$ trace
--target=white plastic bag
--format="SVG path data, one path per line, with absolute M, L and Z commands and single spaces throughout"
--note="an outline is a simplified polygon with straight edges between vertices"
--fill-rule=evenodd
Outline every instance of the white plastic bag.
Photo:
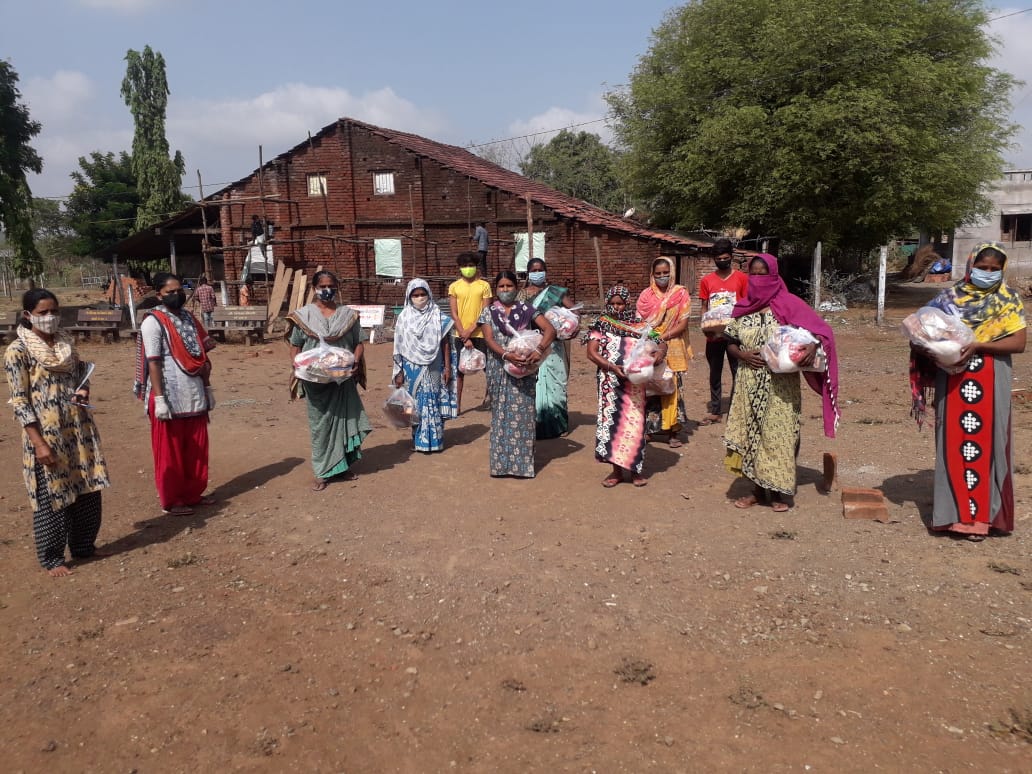
M 641 336 L 632 348 L 625 361 L 624 370 L 629 381 L 633 384 L 645 384 L 653 378 L 655 356 L 659 351 L 659 345 L 648 336 L 652 330 L 651 326 L 646 326 Z
M 579 304 L 570 308 L 557 305 L 552 307 L 545 312 L 546 319 L 552 324 L 556 331 L 558 340 L 566 340 L 573 338 L 580 329 L 580 318 L 576 311 L 584 306 Z
M 355 357 L 349 350 L 328 345 L 321 337 L 318 346 L 313 349 L 299 353 L 294 359 L 293 363 L 295 376 L 300 380 L 317 383 L 343 382 L 351 378 L 355 365 Z
M 646 395 L 647 397 L 673 394 L 676 390 L 676 382 L 674 373 L 667 365 L 663 364 L 654 367 L 653 376 L 646 384 Z
M 975 341 L 974 334 L 959 316 L 947 314 L 936 307 L 923 307 L 903 320 L 902 330 L 914 345 L 930 352 L 939 366 L 950 372 L 962 371 L 965 364 L 961 362 L 961 350 Z
M 416 401 L 404 388 L 396 388 L 389 396 L 383 405 L 383 412 L 389 423 L 396 428 L 407 428 L 418 424 L 419 420 Z
M 761 353 L 769 369 L 775 373 L 791 373 L 801 371 L 821 372 L 827 370 L 827 360 L 823 348 L 819 346 L 812 364 L 804 368 L 800 367 L 799 363 L 805 356 L 807 347 L 814 344 L 819 344 L 819 340 L 807 330 L 790 326 L 780 326 L 761 349 Z
M 539 349 L 543 336 L 539 331 L 531 329 L 517 331 L 513 331 L 510 340 L 504 349 L 505 353 L 514 355 L 522 359 L 529 357 Z M 506 360 L 503 367 L 507 373 L 516 378 L 522 378 L 537 372 L 540 362 L 525 366 Z
M 475 373 L 485 370 L 486 366 L 486 358 L 484 353 L 474 348 L 462 348 L 459 354 L 459 359 L 458 368 L 461 373 L 466 374 Z

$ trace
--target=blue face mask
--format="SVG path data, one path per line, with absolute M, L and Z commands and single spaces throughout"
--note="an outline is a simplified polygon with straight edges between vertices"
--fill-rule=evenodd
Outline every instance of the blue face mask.
M 970 282 L 977 287 L 981 289 L 988 289 L 1001 282 L 1003 275 L 1003 271 L 990 271 L 977 268 L 972 268 L 970 272 Z
M 546 271 L 532 271 L 527 274 L 529 282 L 536 286 L 544 286 L 546 279 Z

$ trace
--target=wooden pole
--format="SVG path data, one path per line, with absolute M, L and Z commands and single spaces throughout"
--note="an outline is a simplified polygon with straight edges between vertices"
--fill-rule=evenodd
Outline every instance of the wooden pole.
M 115 285 L 115 291 L 112 295 L 112 302 L 116 298 L 118 298 L 120 307 L 125 308 L 125 297 L 123 285 L 122 285 L 118 270 L 118 266 L 117 253 L 113 253 L 112 256 L 113 269 Z
M 822 280 L 822 243 L 818 241 L 814 250 L 811 285 L 813 294 L 813 308 L 819 310 L 822 290 L 821 284 Z
M 177 269 L 177 263 L 176 250 L 174 236 L 170 236 L 169 239 L 170 261 L 171 274 L 178 274 Z
M 884 320 L 886 288 L 886 281 L 887 259 L 888 247 L 883 245 L 880 249 L 877 296 L 877 310 L 876 321 L 878 325 L 883 324 Z
M 263 239 L 261 243 L 260 248 L 262 254 L 264 267 L 264 277 L 263 288 L 266 301 L 268 303 L 269 293 L 268 275 L 269 273 L 269 264 L 267 250 L 267 244 L 270 239 L 266 205 L 264 193 L 263 174 L 263 151 L 262 144 L 258 146 L 259 161 L 258 174 L 259 192 L 262 210 L 263 232 Z M 249 253 L 245 260 L 249 261 Z
M 596 261 L 597 274 L 599 293 L 600 306 L 604 307 L 605 293 L 603 281 L 602 262 L 600 246 L 597 235 L 592 237 Z
M 204 200 L 203 186 L 201 172 L 197 169 L 197 175 L 203 228 L 205 233 L 202 239 L 202 255 L 205 275 L 209 282 L 214 281 L 211 266 L 208 241 L 206 211 Z
M 527 205 L 527 225 L 528 247 L 528 265 L 534 258 L 534 244 L 533 221 L 532 202 L 529 192 L 525 197 Z

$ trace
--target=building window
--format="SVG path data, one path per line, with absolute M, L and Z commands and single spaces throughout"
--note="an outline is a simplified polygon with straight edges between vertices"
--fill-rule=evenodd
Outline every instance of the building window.
M 375 272 L 377 276 L 396 278 L 403 278 L 402 253 L 402 240 L 398 238 L 379 238 L 374 240 Z
M 326 174 L 307 174 L 308 196 L 324 196 L 327 191 L 326 178 Z
M 373 172 L 373 187 L 375 195 L 390 195 L 395 193 L 394 172 Z
M 529 259 L 529 242 L 527 232 L 518 232 L 513 234 L 515 245 L 515 266 L 518 273 L 523 273 L 527 271 L 527 266 Z M 545 260 L 545 251 L 546 241 L 544 232 L 535 232 L 533 235 L 533 255 L 535 259 Z

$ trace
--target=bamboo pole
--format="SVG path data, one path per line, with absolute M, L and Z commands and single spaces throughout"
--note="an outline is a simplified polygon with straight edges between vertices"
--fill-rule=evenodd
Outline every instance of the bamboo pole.
M 527 261 L 528 265 L 534 258 L 533 220 L 532 201 L 529 193 L 525 195 L 527 207 L 527 224 L 528 246 L 528 257 Z
M 813 294 L 813 303 L 814 309 L 819 309 L 821 301 L 822 263 L 822 243 L 818 241 L 814 250 L 811 285 Z
M 880 247 L 877 298 L 877 310 L 876 321 L 878 325 L 883 324 L 885 311 L 886 282 L 887 260 L 888 246 Z
M 196 169 L 197 174 L 199 193 L 201 204 L 202 225 L 205 233 L 202 239 L 202 254 L 205 276 L 211 282 L 214 278 L 212 274 L 208 243 L 207 228 L 206 208 L 203 203 L 204 201 L 203 184 L 200 169 Z
M 596 260 L 597 275 L 599 292 L 600 305 L 604 306 L 605 292 L 604 290 L 601 251 L 597 235 L 592 237 L 592 238 Z
M 263 228 L 263 239 L 260 246 L 265 270 L 263 274 L 264 279 L 263 286 L 266 302 L 268 304 L 269 294 L 269 285 L 268 280 L 269 270 L 269 266 L 267 250 L 267 244 L 269 240 L 269 230 L 263 179 L 263 151 L 262 144 L 258 146 L 259 161 L 258 174 L 259 192 L 261 200 Z

